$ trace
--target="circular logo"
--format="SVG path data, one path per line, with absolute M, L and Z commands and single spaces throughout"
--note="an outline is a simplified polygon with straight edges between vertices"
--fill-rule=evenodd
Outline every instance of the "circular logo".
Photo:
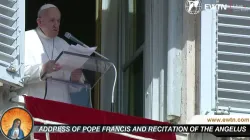
M 27 138 L 30 134 L 32 130 L 33 126 L 33 120 L 31 115 L 26 109 L 19 107 L 13 107 L 15 108 L 11 108 L 4 112 L 4 113 L 1 118 L 0 123 L 1 126 L 0 127 L 3 135 L 9 139 L 12 140 L 22 140 Z
M 201 5 L 201 1 L 199 0 L 186 0 L 185 6 L 185 10 L 190 14 L 198 14 L 201 10 L 202 9 Z

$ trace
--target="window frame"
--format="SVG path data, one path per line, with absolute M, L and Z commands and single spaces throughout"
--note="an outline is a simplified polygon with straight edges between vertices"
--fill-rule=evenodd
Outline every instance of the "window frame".
M 216 94 L 216 63 L 216 38 L 217 40 L 216 31 L 217 33 L 216 23 L 217 17 L 216 19 L 217 14 L 216 9 L 206 9 L 201 11 L 201 46 L 200 59 L 201 57 L 200 66 L 200 109 L 199 113 L 202 115 L 206 114 L 211 113 L 211 111 L 215 109 L 216 105 Z M 204 3 L 209 4 L 215 4 L 217 0 L 204 0 L 202 4 L 202 7 L 204 7 Z
M 120 17 L 119 33 L 120 35 L 119 41 L 118 60 L 118 67 L 122 68 L 118 71 L 118 89 L 122 89 L 123 90 L 118 90 L 118 112 L 126 114 L 130 114 L 129 111 L 129 100 L 129 95 L 126 93 L 130 93 L 129 85 L 126 83 L 129 83 L 130 69 L 139 56 L 143 54 L 145 46 L 143 42 L 143 44 L 139 46 L 139 48 L 134 51 L 134 50 L 136 43 L 135 29 L 131 32 L 133 32 L 133 37 L 132 41 L 130 37 L 128 40 L 128 24 L 129 8 L 128 1 L 122 1 L 121 3 L 120 10 L 121 8 Z M 136 0 L 132 0 L 133 4 L 133 11 L 137 10 L 136 9 Z M 136 15 L 134 15 L 133 18 L 133 26 L 137 26 L 135 24 Z M 131 42 L 134 46 L 130 46 Z M 126 48 L 126 47 L 130 47 L 131 48 Z

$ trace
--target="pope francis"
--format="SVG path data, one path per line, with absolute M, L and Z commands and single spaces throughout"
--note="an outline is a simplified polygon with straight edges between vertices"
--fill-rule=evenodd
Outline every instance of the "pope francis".
M 45 90 L 48 91 L 45 80 L 43 80 L 47 77 L 51 77 L 56 79 L 69 80 L 76 82 L 84 81 L 84 77 L 80 68 L 72 72 L 66 71 L 61 70 L 61 66 L 55 63 L 56 58 L 62 51 L 66 51 L 70 45 L 61 38 L 57 36 L 59 32 L 60 23 L 61 15 L 59 9 L 55 5 L 49 4 L 44 4 L 38 12 L 37 23 L 37 28 L 29 31 L 26 31 L 25 36 L 25 63 L 24 61 L 25 69 L 25 84 L 24 88 L 21 90 L 19 94 L 24 94 L 35 97 L 40 98 L 45 98 Z M 70 103 L 70 100 L 68 90 L 68 85 L 56 82 L 49 82 L 49 91 L 51 92 L 46 95 L 46 99 Z M 42 75 L 46 75 L 43 78 Z
M 18 105 L 9 101 L 12 97 L 16 97 L 16 94 L 22 95 L 24 94 L 35 97 L 39 98 L 43 98 L 46 96 L 46 99 L 70 103 L 70 99 L 69 92 L 70 86 L 56 82 L 50 82 L 49 89 L 47 88 L 45 80 L 46 77 L 50 77 L 58 79 L 69 80 L 76 82 L 84 82 L 85 78 L 80 69 L 77 69 L 72 72 L 62 70 L 60 65 L 56 64 L 54 60 L 61 52 L 68 49 L 69 44 L 61 38 L 57 36 L 59 32 L 61 14 L 59 10 L 55 5 L 49 4 L 44 4 L 38 12 L 37 23 L 37 28 L 29 31 L 26 31 L 25 36 L 25 57 L 24 66 L 25 64 L 24 73 L 25 77 L 24 87 L 18 91 L 14 92 L 10 92 L 10 87 L 7 85 L 0 86 L 0 118 L 3 111 L 10 107 Z M 5 139 L 5 137 L 0 134 L 0 139 Z M 51 92 L 46 95 L 46 91 L 46 90 Z M 46 75 L 43 78 L 42 75 Z

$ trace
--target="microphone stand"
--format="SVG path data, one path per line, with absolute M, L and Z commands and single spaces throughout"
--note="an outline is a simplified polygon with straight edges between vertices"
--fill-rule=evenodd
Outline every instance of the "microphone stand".
M 111 62 L 112 67 L 113 67 L 115 72 L 114 83 L 112 88 L 112 92 L 111 105 L 111 112 L 114 112 L 114 102 L 115 104 L 114 97 L 115 88 L 117 77 L 117 70 L 114 64 L 112 63 Z M 95 51 L 94 52 L 95 54 L 107 60 L 109 60 L 109 59 L 99 53 Z M 90 48 L 82 42 L 79 42 L 79 45 L 82 45 L 84 47 Z

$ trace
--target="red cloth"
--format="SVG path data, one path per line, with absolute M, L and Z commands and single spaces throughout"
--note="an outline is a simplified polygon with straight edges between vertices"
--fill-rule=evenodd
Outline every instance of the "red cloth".
M 25 101 L 26 107 L 30 112 L 34 118 L 40 118 L 40 119 L 53 121 L 67 124 L 102 125 L 106 125 L 129 124 L 154 124 L 169 125 L 169 123 L 155 121 L 143 118 L 124 115 L 122 114 L 114 113 L 88 108 L 58 102 L 40 99 L 32 97 L 25 96 Z M 99 140 L 105 140 L 103 139 L 111 140 L 115 139 L 124 140 L 128 140 L 132 139 L 118 134 L 110 133 L 61 133 L 55 134 L 57 133 L 50 133 L 50 140 L 71 140 L 78 139 Z M 159 140 L 176 140 L 175 133 L 133 133 L 133 135 L 142 136 L 142 137 L 151 138 Z M 40 136 L 35 138 L 42 140 L 45 140 L 45 134 L 39 134 Z

